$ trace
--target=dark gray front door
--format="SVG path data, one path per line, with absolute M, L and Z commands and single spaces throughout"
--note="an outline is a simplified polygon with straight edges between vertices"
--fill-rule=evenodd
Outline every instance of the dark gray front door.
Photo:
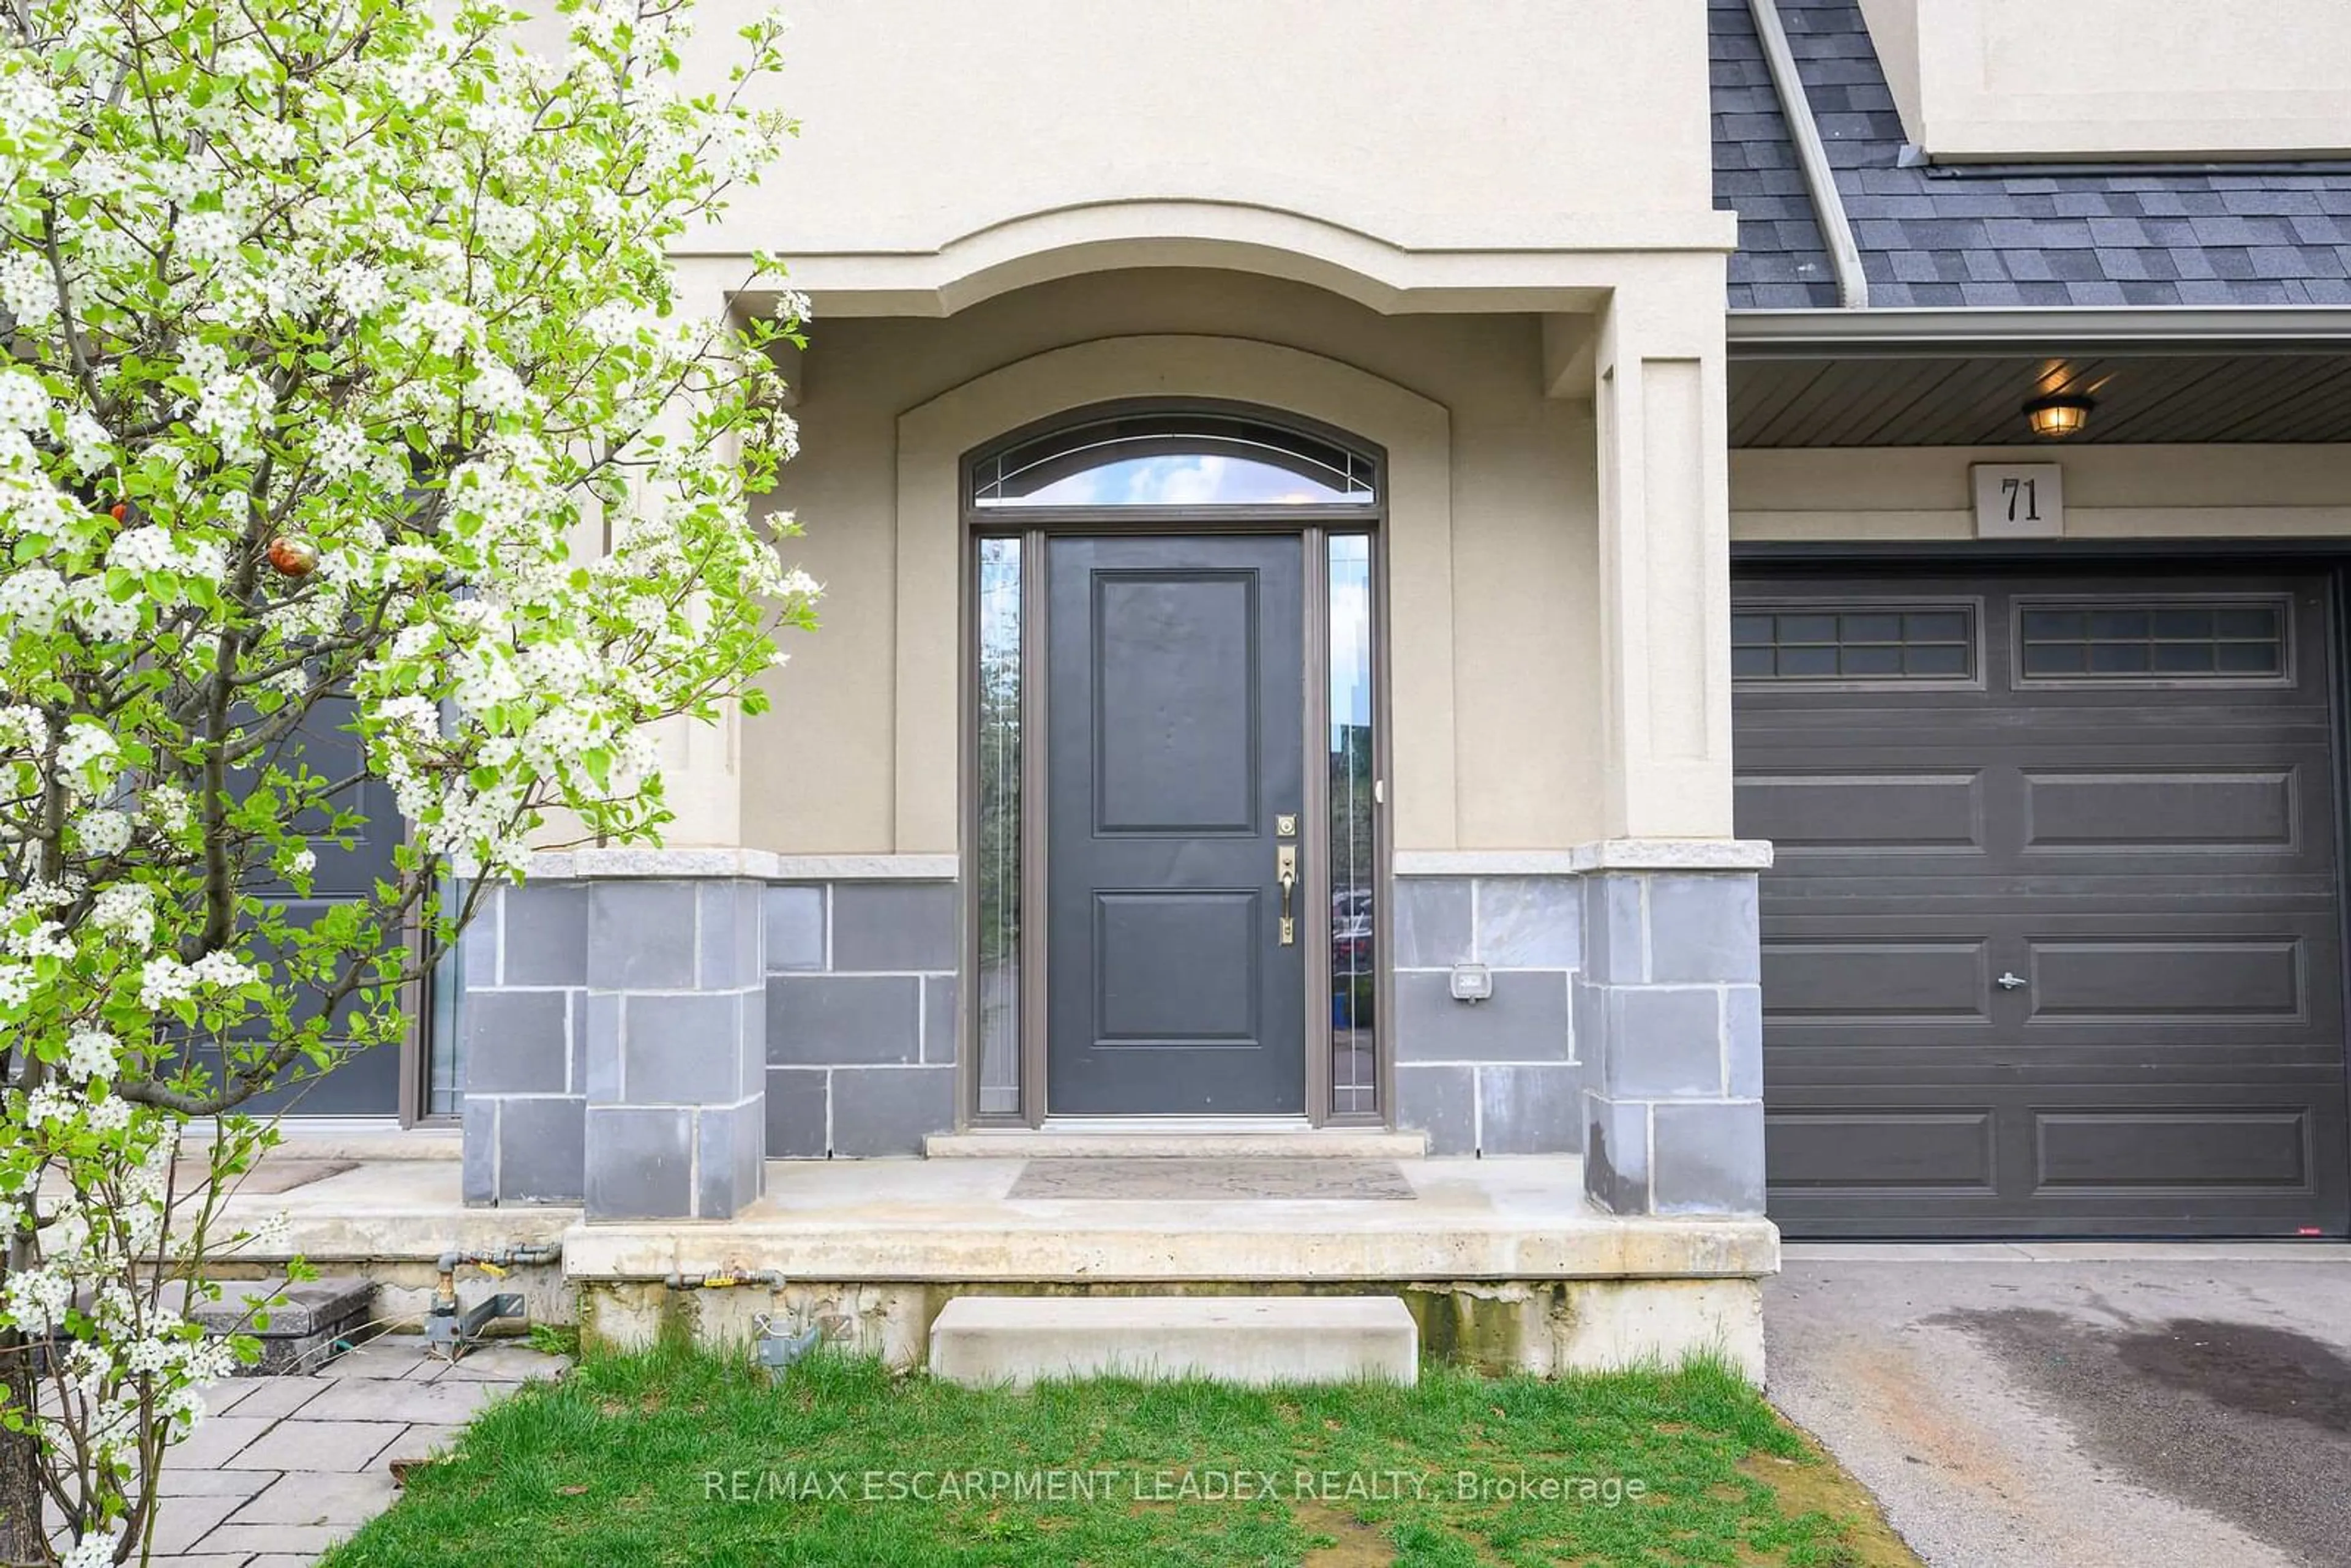
M 1303 734 L 1302 545 L 1297 537 L 1056 538 L 1048 546 L 1048 1112 L 1057 1114 L 1293 1114 L 1304 1111 L 1304 883 L 1289 894 L 1293 940 L 1283 943 L 1277 855 L 1286 847 L 1302 853 Z
M 1743 580 L 1736 596 L 1738 831 L 1778 845 L 1761 886 L 1770 1208 L 1789 1235 L 2342 1234 L 2347 1219 L 2344 1006 L 2328 599 L 2322 579 L 2203 574 Z

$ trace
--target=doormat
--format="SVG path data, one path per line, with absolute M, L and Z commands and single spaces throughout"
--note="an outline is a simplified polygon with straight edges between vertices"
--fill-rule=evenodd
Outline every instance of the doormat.
M 1056 1198 L 1154 1201 L 1284 1200 L 1414 1200 L 1417 1195 L 1394 1161 L 1332 1158 L 1217 1159 L 1072 1156 L 1029 1160 L 1007 1195 L 1012 1198 Z

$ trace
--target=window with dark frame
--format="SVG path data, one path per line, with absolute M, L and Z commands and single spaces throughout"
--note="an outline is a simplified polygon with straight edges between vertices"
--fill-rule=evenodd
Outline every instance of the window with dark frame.
M 1737 609 L 1732 619 L 1733 677 L 1742 681 L 1962 681 L 1974 678 L 1978 670 L 1976 614 L 1970 605 L 1896 606 L 1824 609 L 1792 607 Z
M 2288 610 L 2283 601 L 2259 603 L 2179 601 L 2133 605 L 2033 603 L 2019 608 L 2020 671 L 2026 679 L 2141 678 L 2145 679 L 2272 680 L 2287 674 Z

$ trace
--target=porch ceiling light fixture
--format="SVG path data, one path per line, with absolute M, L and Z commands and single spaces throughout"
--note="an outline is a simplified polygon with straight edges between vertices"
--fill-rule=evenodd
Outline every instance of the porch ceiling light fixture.
M 2034 399 L 2025 403 L 2022 410 L 2035 436 L 2045 439 L 2064 439 L 2080 434 L 2085 427 L 2094 402 L 2085 396 L 2056 395 Z

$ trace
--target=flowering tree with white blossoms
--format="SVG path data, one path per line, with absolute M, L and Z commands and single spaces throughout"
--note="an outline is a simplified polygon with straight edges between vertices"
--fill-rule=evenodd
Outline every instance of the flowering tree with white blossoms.
M 87 1567 L 144 1556 L 155 1513 L 151 1479 L 235 1354 L 172 1310 L 222 1252 L 263 1241 L 220 1218 L 221 1199 L 273 1134 L 237 1107 L 398 1033 L 401 988 L 451 942 L 486 876 L 512 875 L 556 809 L 583 839 L 645 841 L 666 819 L 648 725 L 757 706 L 778 627 L 811 625 L 814 585 L 785 569 L 745 504 L 793 446 L 770 351 L 805 311 L 789 289 L 771 319 L 717 321 L 682 303 L 665 246 L 770 164 L 790 124 L 744 94 L 777 67 L 780 23 L 763 19 L 723 45 L 733 79 L 702 94 L 680 82 L 684 0 L 559 0 L 534 24 L 480 0 L 12 0 L 0 16 L 0 1560 Z M 306 906 L 319 849 L 353 841 L 358 776 L 312 766 L 329 730 L 395 791 L 407 834 L 392 873 L 363 897 Z M 219 1117 L 214 1138 L 181 1148 L 189 1117 Z

